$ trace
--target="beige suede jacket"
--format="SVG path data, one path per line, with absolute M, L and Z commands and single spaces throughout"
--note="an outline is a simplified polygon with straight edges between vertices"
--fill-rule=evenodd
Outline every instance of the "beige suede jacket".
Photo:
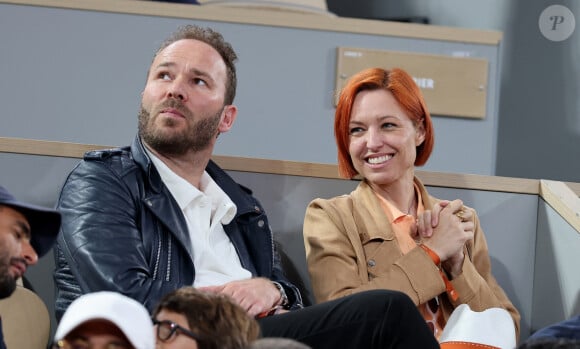
M 516 329 L 516 338 L 519 338 L 520 322 L 520 315 L 508 298 L 491 273 L 491 267 L 487 244 L 477 214 L 473 215 L 475 224 L 474 239 L 466 243 L 463 273 L 451 282 L 460 297 L 453 303 L 445 292 L 445 285 L 438 270 L 426 252 L 418 246 L 403 256 L 390 224 L 370 186 L 364 181 L 350 194 L 328 199 L 315 199 L 309 205 L 306 211 L 303 231 L 308 265 L 313 291 L 318 302 L 334 299 L 358 292 L 375 289 L 391 289 L 405 292 L 418 306 L 439 295 L 445 323 L 454 308 L 460 304 L 466 303 L 475 311 L 481 311 L 493 307 L 505 308 L 512 316 Z M 421 182 L 415 177 L 415 182 L 420 190 L 425 209 L 429 211 L 439 200 L 430 196 Z

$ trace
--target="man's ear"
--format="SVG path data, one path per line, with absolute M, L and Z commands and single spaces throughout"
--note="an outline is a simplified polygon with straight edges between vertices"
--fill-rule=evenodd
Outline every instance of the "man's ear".
M 230 130 L 234 123 L 237 116 L 237 107 L 234 105 L 226 105 L 223 110 L 222 113 L 221 119 L 218 130 L 219 130 L 219 133 L 224 133 Z

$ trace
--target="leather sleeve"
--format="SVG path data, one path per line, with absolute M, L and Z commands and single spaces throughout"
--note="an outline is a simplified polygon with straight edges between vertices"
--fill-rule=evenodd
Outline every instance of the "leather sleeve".
M 298 288 L 288 280 L 284 272 L 279 254 L 277 251 L 275 244 L 274 243 L 273 268 L 273 274 L 271 280 L 279 283 L 283 286 L 289 301 L 289 309 L 291 310 L 300 309 L 304 307 L 302 297 L 300 292 Z
M 62 212 L 63 220 L 57 248 L 61 252 L 74 279 L 66 280 L 66 272 L 59 274 L 58 265 L 55 274 L 55 281 L 62 286 L 68 284 L 74 290 L 74 280 L 82 293 L 104 290 L 116 291 L 142 302 L 150 311 L 164 294 L 176 288 L 176 282 L 167 282 L 168 275 L 159 271 L 171 270 L 170 260 L 161 255 L 152 258 L 146 250 L 157 248 L 161 254 L 162 236 L 152 238 L 151 245 L 146 249 L 140 219 L 144 211 L 141 200 L 134 194 L 136 190 L 123 180 L 124 175 L 134 179 L 122 170 L 113 171 L 106 161 L 86 160 L 78 165 L 65 181 L 57 207 Z M 178 278 L 179 271 L 173 271 L 170 278 Z M 130 167 L 120 167 L 130 171 Z M 157 240 L 158 246 L 154 246 Z

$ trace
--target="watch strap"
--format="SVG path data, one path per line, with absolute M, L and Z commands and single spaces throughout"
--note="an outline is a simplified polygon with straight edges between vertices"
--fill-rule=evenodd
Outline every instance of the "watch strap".
M 283 308 L 287 308 L 287 307 L 289 304 L 289 300 L 288 298 L 285 290 L 281 283 L 274 281 L 272 281 L 273 285 L 277 288 L 280 293 L 280 300 L 278 305 L 282 306 Z

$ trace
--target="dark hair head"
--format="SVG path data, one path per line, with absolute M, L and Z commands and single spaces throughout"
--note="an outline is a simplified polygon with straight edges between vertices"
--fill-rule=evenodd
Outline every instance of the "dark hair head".
M 235 349 L 244 349 L 259 336 L 259 326 L 256 320 L 248 315 L 248 313 L 230 298 L 224 295 L 203 292 L 191 287 L 183 287 L 165 295 L 157 306 L 153 313 L 154 318 L 163 310 L 184 315 L 187 319 L 190 330 L 199 336 L 198 345 L 199 349 L 218 349 L 222 348 Z
M 396 68 L 389 70 L 378 68 L 368 68 L 352 76 L 341 91 L 337 105 L 335 116 L 334 130 L 338 151 L 338 162 L 340 175 L 347 178 L 353 178 L 357 174 L 349 154 L 349 125 L 354 101 L 358 93 L 365 90 L 385 89 L 391 93 L 416 126 L 423 125 L 425 132 L 425 138 L 422 144 L 416 147 L 416 154 L 415 165 L 420 166 L 425 164 L 431 154 L 434 143 L 434 130 L 429 112 L 419 88 L 410 75 L 402 69 Z

